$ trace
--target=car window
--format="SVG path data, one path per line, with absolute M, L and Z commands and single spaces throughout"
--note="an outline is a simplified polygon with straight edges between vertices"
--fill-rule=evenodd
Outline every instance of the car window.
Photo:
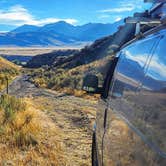
M 155 45 L 159 39 L 161 37 L 157 36 L 159 37 L 154 36 L 156 37 L 152 36 L 154 37 L 152 37 L 145 39 L 139 41 L 125 49 L 124 48 L 125 55 L 126 53 L 126 58 L 132 60 L 138 64 L 141 68 L 145 67 L 146 62 L 148 61 L 148 57 L 153 47 L 155 47 Z
M 145 79 L 143 83 L 143 87 L 144 103 L 144 109 L 146 124 L 145 128 L 147 136 L 148 136 L 149 140 L 159 147 L 162 151 L 166 152 L 166 44 L 165 46 L 166 41 L 166 37 L 161 40 L 159 45 L 157 47 L 152 57 L 149 65 L 147 70 Z
M 147 165 L 147 163 L 154 163 L 152 165 L 157 165 L 156 162 L 160 163 L 162 162 L 158 162 L 158 156 L 156 152 L 148 145 L 152 145 L 146 140 L 151 140 L 151 135 L 149 132 L 147 135 L 147 126 L 151 124 L 147 124 L 147 117 L 149 117 L 150 111 L 145 112 L 145 107 L 151 109 L 152 102 L 152 98 L 149 98 L 150 103 L 146 103 L 149 96 L 155 95 L 153 94 L 146 96 L 146 90 L 145 93 L 140 90 L 142 83 L 144 83 L 145 76 L 147 69 L 149 63 L 155 49 L 161 38 L 154 35 L 153 37 L 139 41 L 124 49 L 121 54 L 115 71 L 113 80 L 111 84 L 109 99 L 109 108 L 107 118 L 107 125 L 105 137 L 106 142 L 110 141 L 112 143 L 109 151 L 108 149 L 108 154 L 114 153 L 117 154 L 122 154 L 121 156 L 119 155 L 119 160 L 125 156 L 126 161 L 130 163 L 131 155 L 133 160 L 133 165 Z M 143 162 L 140 164 L 136 163 L 139 161 Z M 157 115 L 154 113 L 153 118 Z M 153 98 L 153 103 L 155 100 Z M 124 146 L 124 141 L 126 143 Z M 166 126 L 162 126 L 163 128 Z
M 147 62 L 150 57 L 150 53 L 152 49 L 158 41 L 159 39 L 158 37 L 154 37 L 153 39 L 150 38 L 139 41 L 135 43 L 131 46 L 124 49 L 121 54 L 116 70 L 115 75 L 114 82 L 112 82 L 113 88 L 111 89 L 114 96 L 115 95 L 117 97 L 121 97 L 124 91 L 127 89 L 133 88 L 135 90 L 137 89 L 141 81 L 143 80 L 144 76 L 144 69 L 146 66 Z M 124 88 L 124 81 L 126 86 Z
M 152 37 L 154 38 L 145 39 L 136 43 L 129 47 L 124 50 L 119 60 L 116 70 L 114 74 L 114 78 L 112 83 L 109 97 L 110 103 L 110 107 L 112 107 L 115 111 L 119 113 L 124 117 L 138 130 L 143 134 L 144 134 L 145 136 L 146 132 L 145 128 L 147 124 L 146 121 L 144 109 L 148 107 L 149 103 L 146 105 L 144 101 L 148 100 L 147 99 L 141 91 L 140 93 L 140 88 L 141 88 L 145 78 L 145 73 L 147 70 L 147 66 L 148 62 L 152 56 L 152 54 L 157 45 L 157 44 L 160 40 L 160 37 Z

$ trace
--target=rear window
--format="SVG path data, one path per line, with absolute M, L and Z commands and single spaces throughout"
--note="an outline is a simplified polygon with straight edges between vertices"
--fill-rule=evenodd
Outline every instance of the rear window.
M 146 117 L 146 132 L 149 139 L 163 151 L 166 152 L 166 37 L 160 41 L 160 42 L 155 51 L 153 56 L 152 57 L 149 65 L 148 68 L 144 82 L 144 88 L 147 88 L 145 95 L 150 99 L 146 101 L 146 107 L 144 107 L 144 109 Z

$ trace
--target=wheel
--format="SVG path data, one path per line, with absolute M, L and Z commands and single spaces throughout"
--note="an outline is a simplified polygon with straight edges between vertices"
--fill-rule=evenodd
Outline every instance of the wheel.
M 96 138 L 95 133 L 93 133 L 92 140 L 92 150 L 91 154 L 92 152 L 91 156 L 92 162 L 92 166 L 98 166 L 97 155 L 96 142 Z

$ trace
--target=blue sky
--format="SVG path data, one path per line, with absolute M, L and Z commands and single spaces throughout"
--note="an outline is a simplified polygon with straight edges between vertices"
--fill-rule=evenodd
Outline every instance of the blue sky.
M 85 24 L 90 22 L 111 23 L 119 20 L 127 16 L 131 16 L 134 12 L 139 11 L 143 11 L 151 5 L 143 3 L 143 0 L 0 0 L 0 31 L 8 31 L 24 24 L 28 24 L 40 26 L 50 23 L 56 22 L 62 20 L 63 20 L 74 25 L 80 25 Z

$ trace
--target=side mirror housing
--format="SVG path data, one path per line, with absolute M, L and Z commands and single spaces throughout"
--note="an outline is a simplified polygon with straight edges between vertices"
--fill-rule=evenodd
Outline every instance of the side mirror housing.
M 98 77 L 97 76 L 92 74 L 89 74 L 85 76 L 83 80 L 83 83 L 82 90 L 86 91 L 87 93 L 100 94 L 102 93 L 102 89 L 101 91 L 102 88 L 99 88 L 98 85 L 99 84 Z

